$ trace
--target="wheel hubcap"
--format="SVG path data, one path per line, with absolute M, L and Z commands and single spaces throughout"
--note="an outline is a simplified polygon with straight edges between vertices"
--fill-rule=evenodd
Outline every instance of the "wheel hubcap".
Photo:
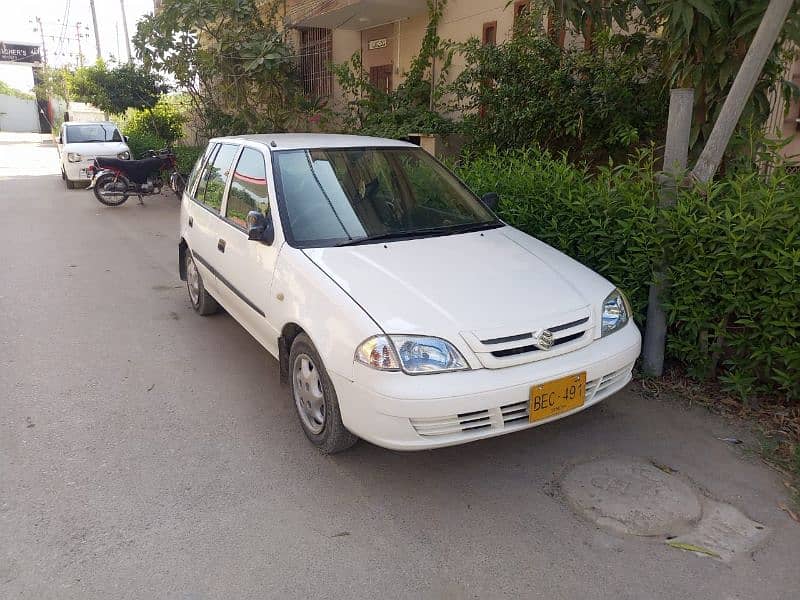
M 317 434 L 321 433 L 325 427 L 326 413 L 326 403 L 318 370 L 312 358 L 305 354 L 299 354 L 294 361 L 293 370 L 293 394 L 298 412 L 304 424 L 312 433 Z
M 190 298 L 194 306 L 199 305 L 200 283 L 199 274 L 193 261 L 190 256 L 187 260 L 187 285 Z

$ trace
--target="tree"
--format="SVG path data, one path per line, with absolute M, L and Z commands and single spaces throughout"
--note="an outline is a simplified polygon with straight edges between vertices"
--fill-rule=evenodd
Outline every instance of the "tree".
M 70 71 L 65 67 L 55 68 L 51 67 L 40 68 L 34 88 L 35 93 L 37 97 L 42 98 L 58 97 L 66 103 L 70 102 L 70 97 L 68 81 L 72 75 Z
M 147 66 L 169 74 L 190 98 L 198 127 L 205 136 L 238 133 L 245 131 L 284 131 L 303 122 L 321 109 L 318 101 L 308 101 L 304 98 L 291 46 L 286 42 L 282 31 L 277 28 L 280 1 L 258 2 L 250 0 L 165 0 L 159 13 L 140 20 L 133 40 L 137 55 Z
M 548 0 L 550 7 L 560 8 L 566 19 L 580 31 L 586 32 L 593 28 L 616 26 L 627 32 L 645 30 L 654 42 L 661 42 L 664 46 L 662 63 L 672 88 L 686 87 L 695 89 L 694 123 L 690 141 L 693 154 L 697 154 L 704 145 L 769 2 L 763 0 Z M 782 92 L 787 96 L 800 92 L 796 85 L 782 81 L 788 58 L 786 51 L 787 43 L 800 44 L 800 0 L 796 0 L 795 5 L 769 57 L 740 121 L 739 128 L 740 142 L 749 137 L 748 132 L 760 132 L 770 113 L 769 91 L 778 83 L 783 83 Z
M 77 69 L 68 80 L 69 92 L 74 100 L 90 103 L 104 112 L 116 114 L 123 113 L 127 108 L 152 109 L 167 90 L 160 77 L 149 68 L 131 63 L 126 63 L 110 70 L 101 59 L 94 65 Z

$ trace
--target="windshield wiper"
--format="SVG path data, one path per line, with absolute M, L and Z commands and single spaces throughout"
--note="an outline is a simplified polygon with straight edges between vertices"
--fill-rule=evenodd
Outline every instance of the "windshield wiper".
M 422 237 L 444 235 L 455 233 L 464 233 L 497 227 L 502 224 L 498 221 L 490 221 L 488 222 L 474 223 L 444 226 L 424 229 L 390 232 L 357 238 L 348 240 L 335 244 L 336 247 L 366 244 L 373 242 L 416 237 Z

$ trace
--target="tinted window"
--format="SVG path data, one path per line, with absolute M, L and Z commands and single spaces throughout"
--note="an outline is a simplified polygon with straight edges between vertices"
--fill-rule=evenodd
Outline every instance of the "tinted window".
M 207 168 L 203 170 L 204 180 L 200 185 L 204 187 L 202 197 L 199 189 L 196 198 L 211 209 L 218 212 L 221 206 L 225 187 L 234 156 L 238 150 L 238 146 L 229 144 L 221 144 L 212 160 L 209 161 Z
M 279 184 L 276 189 L 287 218 L 285 224 L 291 240 L 301 246 L 323 246 L 377 236 L 392 237 L 438 235 L 447 235 L 479 226 L 497 226 L 500 222 L 452 174 L 421 149 L 403 148 L 353 148 L 280 151 L 274 153 Z
M 188 178 L 186 188 L 187 192 L 190 196 L 194 196 L 194 189 L 202 168 L 211 152 L 216 146 L 215 144 L 209 144 L 203 154 L 198 158 L 191 171 Z
M 208 147 L 210 148 L 209 155 L 202 167 L 201 173 L 199 177 L 196 191 L 194 195 L 194 198 L 201 201 L 204 195 L 209 176 L 209 174 L 215 155 L 219 148 L 219 144 L 212 144 Z
M 269 209 L 265 161 L 262 152 L 249 148 L 244 148 L 240 157 L 233 175 L 226 208 L 226 218 L 242 228 L 246 227 L 246 216 L 251 211 L 256 210 L 266 215 Z
M 66 143 L 78 143 L 107 142 L 109 141 L 118 142 L 122 141 L 121 135 L 115 126 L 106 124 L 86 124 L 82 125 L 70 125 L 65 128 Z

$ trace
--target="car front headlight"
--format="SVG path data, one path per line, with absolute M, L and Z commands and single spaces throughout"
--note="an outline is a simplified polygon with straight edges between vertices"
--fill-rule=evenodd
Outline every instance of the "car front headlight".
M 616 288 L 604 301 L 602 306 L 601 331 L 601 336 L 605 336 L 614 332 L 623 327 L 628 321 L 630 317 L 630 308 L 628 302 L 623 293 Z
M 428 374 L 469 369 L 468 364 L 459 351 L 450 343 L 440 338 L 425 336 L 393 335 L 378 335 L 365 340 L 356 351 L 354 360 L 377 370 L 394 371 L 401 370 L 408 374 Z
M 81 155 L 78 153 L 75 153 L 71 152 L 67 154 L 67 158 L 69 162 L 80 162 L 82 159 Z
M 117 154 L 117 158 L 123 160 L 128 160 L 132 157 L 131 156 L 129 151 L 123 151 Z

